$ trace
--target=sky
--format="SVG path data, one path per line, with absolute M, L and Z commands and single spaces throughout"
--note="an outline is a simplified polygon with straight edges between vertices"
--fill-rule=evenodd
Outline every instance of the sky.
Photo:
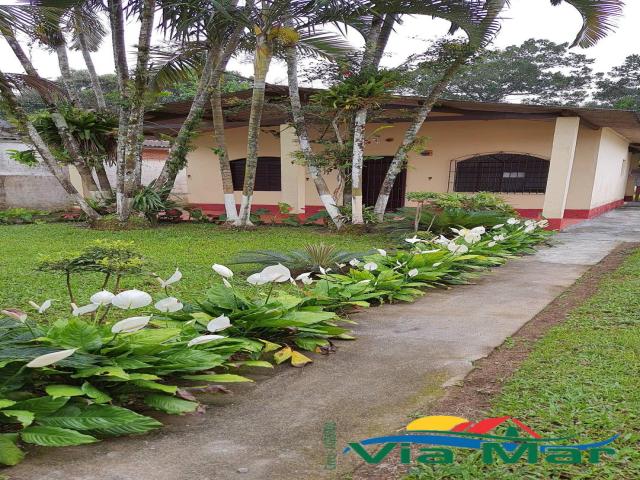
M 571 6 L 565 3 L 557 7 L 551 7 L 549 0 L 512 0 L 510 9 L 505 11 L 501 29 L 493 44 L 500 47 L 521 43 L 530 38 L 539 38 L 548 39 L 558 43 L 571 42 L 581 26 L 581 18 Z M 596 46 L 586 50 L 576 49 L 595 59 L 594 69 L 598 71 L 608 71 L 613 66 L 621 64 L 627 55 L 640 52 L 638 41 L 638 21 L 640 21 L 640 2 L 636 0 L 627 0 L 624 15 L 618 21 L 616 30 Z M 392 35 L 383 64 L 390 67 L 400 63 L 409 55 L 423 51 L 427 40 L 443 37 L 448 29 L 448 22 L 424 17 L 409 17 L 404 19 L 404 24 Z M 42 76 L 53 78 L 59 76 L 56 57 L 52 53 L 33 47 L 29 50 L 33 61 Z M 113 60 L 110 42 L 107 38 L 100 50 L 93 55 L 98 74 L 113 73 Z M 0 47 L 0 57 L 2 61 L 2 70 L 6 72 L 22 72 L 19 64 L 7 44 L 1 40 Z M 283 64 L 275 62 L 271 69 L 267 81 L 274 83 L 286 83 L 286 71 Z M 231 60 L 229 68 L 251 76 L 252 66 L 249 58 Z M 127 27 L 127 42 L 133 47 L 137 41 L 138 26 L 130 23 Z M 81 55 L 76 52 L 70 52 L 70 67 L 77 69 L 85 69 Z M 361 46 L 364 42 L 355 32 L 348 37 L 353 46 Z M 0 4 L 15 4 L 13 0 L 0 0 Z

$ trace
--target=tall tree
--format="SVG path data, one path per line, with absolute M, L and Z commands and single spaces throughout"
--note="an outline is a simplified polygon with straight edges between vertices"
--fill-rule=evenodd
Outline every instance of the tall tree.
M 442 98 L 486 102 L 520 101 L 524 103 L 559 104 L 580 104 L 588 97 L 593 78 L 592 65 L 594 61 L 585 55 L 569 50 L 569 43 L 559 44 L 543 39 L 528 39 L 520 45 L 514 45 L 504 48 L 488 49 L 475 57 L 473 62 L 465 63 L 443 92 Z M 437 80 L 441 67 L 440 62 L 441 58 L 440 45 L 435 45 L 417 58 L 411 58 L 417 62 L 411 73 L 413 86 L 417 92 L 427 91 Z
M 626 57 L 625 61 L 621 65 L 614 67 L 611 71 L 601 75 L 596 82 L 596 90 L 594 94 L 594 98 L 600 105 L 614 108 L 640 111 L 640 55 L 634 54 Z
M 479 23 L 471 18 L 471 28 L 465 28 L 464 23 L 459 25 L 464 28 L 469 37 L 467 45 L 444 70 L 438 82 L 436 82 L 416 113 L 411 125 L 405 134 L 403 140 L 390 165 L 386 175 L 374 209 L 377 216 L 381 219 L 384 215 L 391 190 L 397 176 L 406 162 L 407 154 L 417 139 L 419 131 L 435 103 L 449 83 L 463 66 L 465 62 L 488 43 L 497 30 L 499 23 L 499 15 L 506 4 L 506 0 L 487 0 L 485 4 L 486 11 Z M 622 14 L 623 0 L 564 0 L 576 8 L 583 18 L 583 26 L 574 40 L 572 47 L 578 45 L 585 48 L 591 46 L 604 37 L 613 27 L 615 19 Z M 550 0 L 553 5 L 560 5 L 563 0 Z

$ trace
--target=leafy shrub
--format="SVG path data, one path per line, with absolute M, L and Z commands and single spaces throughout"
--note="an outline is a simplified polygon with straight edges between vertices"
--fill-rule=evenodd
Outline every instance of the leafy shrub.
M 151 182 L 150 184 L 141 188 L 134 197 L 132 205 L 133 209 L 141 213 L 152 223 L 156 221 L 159 213 L 174 208 L 177 204 L 168 198 L 171 190 L 171 186 L 164 186 L 158 189 L 155 187 L 155 182 Z
M 28 224 L 43 220 L 50 214 L 45 211 L 35 210 L 23 208 L 12 208 L 5 210 L 0 210 L 0 224 Z
M 280 252 L 264 250 L 241 252 L 230 264 L 248 264 L 271 265 L 279 263 L 287 267 L 295 273 L 308 272 L 319 272 L 321 267 L 335 269 L 341 269 L 351 260 L 362 256 L 362 254 L 338 250 L 335 246 L 325 244 L 321 242 L 316 244 L 308 244 L 302 249 L 289 252 Z
M 388 231 L 405 234 L 414 231 L 416 218 L 416 214 L 419 214 L 418 225 L 418 230 L 429 231 L 437 234 L 448 233 L 451 227 L 473 228 L 479 226 L 486 226 L 491 227 L 505 222 L 510 216 L 500 211 L 492 211 L 488 210 L 480 211 L 474 211 L 457 208 L 447 208 L 440 211 L 423 210 L 419 212 L 416 208 L 404 207 L 387 217 L 388 222 L 382 225 L 382 229 Z
M 428 288 L 464 283 L 482 270 L 500 264 L 515 254 L 532 251 L 534 245 L 546 240 L 551 233 L 542 230 L 544 223 L 512 218 L 492 228 L 456 229 L 452 238 L 421 239 L 417 236 L 405 239 L 406 247 L 390 253 L 380 249 L 359 259 L 351 259 L 347 268 L 335 273 L 326 271 L 313 279 L 310 271 L 291 279 L 291 273 L 284 265 L 271 265 L 246 279 L 257 289 L 244 294 L 237 290 L 233 272 L 225 266 L 214 264 L 212 269 L 222 278 L 193 305 L 184 305 L 174 297 L 162 297 L 154 306 L 161 314 L 147 308 L 153 301 L 150 294 L 134 290 L 113 293 L 102 291 L 92 297 L 93 308 L 76 316 L 46 321 L 48 304 L 34 305 L 36 322 L 20 310 L 3 310 L 0 319 L 0 464 L 16 465 L 24 456 L 18 445 L 66 446 L 92 443 L 109 436 L 141 434 L 162 426 L 158 421 L 135 411 L 149 408 L 171 414 L 185 414 L 202 410 L 196 394 L 227 391 L 219 383 L 252 381 L 236 372 L 239 367 L 271 367 L 270 361 L 301 367 L 313 360 L 295 349 L 324 353 L 332 350 L 332 339 L 352 339 L 338 316 L 352 309 L 385 302 L 412 301 Z M 74 257 L 44 260 L 40 268 L 66 273 L 95 272 L 105 273 L 105 286 L 111 277 L 143 272 L 143 261 L 127 242 L 99 242 Z M 329 247 L 317 244 L 304 253 L 316 263 L 333 261 L 340 255 Z M 143 309 L 142 313 L 115 323 L 101 314 L 113 307 Z M 164 293 L 183 276 L 178 269 L 169 279 L 159 281 Z M 273 290 L 276 283 L 294 282 L 299 291 Z
M 481 192 L 470 194 L 456 192 L 452 193 L 420 192 L 411 192 L 406 195 L 408 201 L 421 204 L 424 209 L 431 210 L 462 209 L 472 211 L 492 211 L 501 212 L 509 216 L 514 216 L 516 213 L 512 206 L 503 200 L 500 196 L 487 192 Z

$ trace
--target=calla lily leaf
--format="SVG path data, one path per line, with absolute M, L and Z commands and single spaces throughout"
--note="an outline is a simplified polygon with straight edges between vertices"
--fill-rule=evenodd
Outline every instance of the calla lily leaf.
M 290 358 L 291 358 L 292 353 L 292 349 L 289 347 L 285 347 L 280 350 L 274 354 L 274 359 L 277 364 L 281 364 L 282 363 Z
M 45 392 L 53 398 L 65 397 L 82 396 L 86 394 L 80 387 L 69 385 L 65 385 L 53 384 L 45 387 Z
M 184 379 L 205 381 L 208 382 L 231 383 L 249 382 L 253 382 L 253 380 L 243 376 L 231 374 L 204 374 L 200 375 L 189 375 L 183 376 Z
M 171 414 L 177 414 L 192 413 L 199 407 L 199 403 L 180 399 L 169 395 L 153 394 L 151 395 L 147 395 L 144 399 L 144 403 L 152 408 Z
M 313 361 L 312 360 L 301 353 L 297 351 L 292 351 L 291 356 L 291 362 L 292 366 L 297 367 L 302 367 L 308 363 L 312 363 Z
M 21 462 L 24 457 L 24 453 L 16 446 L 16 435 L 8 434 L 0 434 L 0 464 L 11 466 L 15 465 Z
M 32 424 L 35 418 L 35 413 L 25 410 L 12 410 L 8 409 L 1 412 L 5 416 L 14 418 L 22 424 L 23 428 L 25 428 Z

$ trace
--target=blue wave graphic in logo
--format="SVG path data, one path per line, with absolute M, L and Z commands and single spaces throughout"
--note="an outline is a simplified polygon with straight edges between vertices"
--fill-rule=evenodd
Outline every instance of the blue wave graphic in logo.
M 369 438 L 359 442 L 362 446 L 369 445 L 375 445 L 395 442 L 400 443 L 408 443 L 422 445 L 435 445 L 473 449 L 482 449 L 482 444 L 492 440 L 487 440 L 445 435 L 423 435 L 403 434 Z M 539 445 L 540 451 L 544 453 L 547 449 L 562 448 L 572 448 L 582 451 L 601 447 L 610 444 L 620 436 L 617 434 L 603 441 L 585 444 L 569 445 Z M 524 442 L 502 442 L 501 445 L 506 451 L 514 450 Z M 343 450 L 343 454 L 348 453 L 352 448 L 347 447 Z

